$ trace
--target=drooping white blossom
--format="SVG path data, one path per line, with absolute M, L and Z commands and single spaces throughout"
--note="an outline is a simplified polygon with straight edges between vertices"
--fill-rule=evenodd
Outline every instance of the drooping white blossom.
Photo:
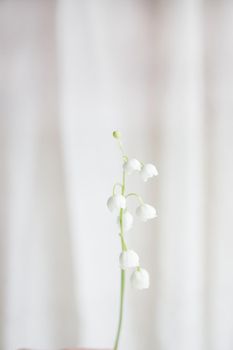
M 116 210 L 123 209 L 125 209 L 126 205 L 126 199 L 123 195 L 119 194 L 115 194 L 108 199 L 107 204 L 108 209 L 112 212 Z
M 127 210 L 129 209 L 124 209 L 122 217 L 123 229 L 124 231 L 128 231 L 132 228 L 133 222 L 133 215 Z M 120 229 L 121 226 L 120 221 L 120 214 L 117 219 L 117 223 Z
M 122 251 L 119 257 L 119 265 L 122 270 L 133 268 L 134 270 L 131 276 L 130 280 L 133 288 L 141 290 L 149 288 L 150 282 L 150 277 L 148 271 L 140 267 L 138 254 L 134 251 L 127 248 L 127 243 L 125 240 L 125 232 L 130 230 L 132 228 L 134 219 L 133 215 L 129 212 L 126 203 L 126 199 L 130 196 L 136 196 L 139 202 L 138 206 L 135 213 L 139 219 L 145 222 L 156 217 L 156 209 L 151 205 L 144 203 L 144 202 L 141 196 L 134 192 L 127 194 L 126 189 L 125 174 L 129 175 L 135 172 L 138 172 L 144 182 L 153 177 L 158 175 L 158 172 L 154 164 L 149 163 L 145 164 L 134 158 L 128 158 L 128 156 L 125 152 L 120 131 L 113 131 L 113 136 L 117 141 L 119 147 L 122 154 L 123 168 L 122 184 L 118 182 L 113 185 L 113 195 L 108 199 L 107 204 L 109 211 L 118 211 L 117 224 L 119 229 L 122 246 Z M 121 186 L 121 191 L 119 194 L 115 194 L 117 186 Z M 115 343 L 116 344 L 114 348 L 117 348 L 120 333 L 119 332 Z M 121 287 L 122 289 L 123 283 Z
M 142 178 L 143 181 L 146 182 L 147 182 L 148 179 L 158 175 L 158 172 L 156 168 L 153 164 L 148 163 L 148 164 L 143 165 L 141 169 L 140 174 Z
M 156 211 L 156 209 L 152 206 L 148 204 L 141 204 L 141 205 L 137 207 L 136 211 L 136 215 L 140 218 L 139 219 L 145 222 L 150 219 L 152 219 L 156 217 L 157 216 Z
M 128 160 L 123 164 L 123 168 L 126 173 L 126 174 L 130 175 L 131 174 L 135 171 L 140 171 L 142 167 L 141 163 L 136 159 L 133 158 Z
M 132 273 L 130 281 L 133 288 L 138 289 L 140 290 L 149 288 L 150 284 L 150 280 L 149 273 L 144 269 L 141 268 L 137 269 Z
M 121 269 L 125 269 L 137 267 L 139 266 L 139 258 L 137 254 L 137 253 L 132 250 L 128 250 L 126 251 L 122 251 L 121 255 L 120 253 L 119 261 Z

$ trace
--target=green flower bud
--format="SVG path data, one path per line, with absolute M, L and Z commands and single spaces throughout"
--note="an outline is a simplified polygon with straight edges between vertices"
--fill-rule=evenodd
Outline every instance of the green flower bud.
M 117 139 L 121 139 L 121 135 L 120 131 L 113 131 L 113 137 Z

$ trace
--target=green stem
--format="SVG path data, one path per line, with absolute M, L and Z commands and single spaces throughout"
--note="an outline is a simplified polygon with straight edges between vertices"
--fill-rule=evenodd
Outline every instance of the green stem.
M 118 144 L 120 149 L 120 151 L 121 149 L 123 160 L 125 156 L 127 158 L 125 155 L 125 154 L 124 150 L 123 145 L 120 139 L 118 139 Z
M 114 350 L 117 350 L 118 348 L 119 341 L 121 332 L 122 325 L 123 313 L 124 300 L 125 284 L 125 271 L 123 270 L 121 270 L 121 281 L 120 298 L 120 307 L 119 320 L 117 334 L 114 347 Z
M 124 297 L 125 293 L 125 271 L 123 270 L 121 270 L 121 279 L 120 298 L 120 306 L 119 317 L 117 333 L 114 346 L 114 350 L 118 350 L 118 346 L 121 333 L 123 316 Z M 120 231 L 121 241 L 122 251 L 126 251 L 127 249 L 126 245 L 124 241 L 124 237 L 123 218 L 123 209 L 121 209 L 120 212 L 120 225 L 121 233 Z M 122 190 L 122 195 L 126 194 L 125 193 L 125 173 L 123 170 Z

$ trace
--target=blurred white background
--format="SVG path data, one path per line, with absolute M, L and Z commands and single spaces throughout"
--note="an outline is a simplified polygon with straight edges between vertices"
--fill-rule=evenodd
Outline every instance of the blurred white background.
M 112 347 L 118 319 L 119 283 L 118 255 L 120 251 L 120 244 L 114 219 L 106 210 L 106 201 L 121 173 L 120 153 L 111 135 L 114 128 L 122 131 L 125 147 L 129 155 L 145 162 L 155 163 L 161 176 L 145 185 L 136 175 L 128 179 L 128 189 L 140 192 L 147 202 L 156 205 L 159 218 L 146 224 L 137 223 L 127 235 L 128 244 L 139 253 L 142 263 L 151 273 L 151 287 L 148 291 L 135 292 L 127 285 L 125 314 L 121 350 L 233 350 L 233 224 L 232 220 L 233 168 L 233 67 L 233 2 L 226 0 L 179 0 L 175 1 L 71 0 L 0 0 L 0 156 L 0 206 L 1 210 L 0 257 L 0 349 L 11 350 L 21 347 L 52 348 L 75 345 Z

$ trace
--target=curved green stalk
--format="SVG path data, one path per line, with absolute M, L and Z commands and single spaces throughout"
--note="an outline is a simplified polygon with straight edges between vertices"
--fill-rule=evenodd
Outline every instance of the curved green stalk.
M 113 195 L 115 195 L 117 185 L 118 186 L 120 186 L 122 190 L 122 184 L 120 183 L 115 183 L 113 187 Z
M 114 346 L 114 350 L 118 350 L 118 346 L 121 333 L 123 316 L 124 299 L 125 291 L 125 272 L 122 268 L 121 270 L 121 279 L 120 298 L 120 304 L 119 317 L 117 333 Z M 122 251 L 126 251 L 127 249 L 127 247 L 124 240 L 124 236 L 123 217 L 123 209 L 120 209 L 120 228 L 121 232 L 120 233 L 121 241 Z M 125 173 L 123 170 L 122 190 L 121 192 L 123 196 L 125 193 Z
M 136 193 L 130 193 L 126 195 L 126 199 L 127 198 L 131 196 L 133 196 L 137 197 L 138 201 L 139 199 L 140 204 L 144 204 L 144 202 L 141 196 Z

